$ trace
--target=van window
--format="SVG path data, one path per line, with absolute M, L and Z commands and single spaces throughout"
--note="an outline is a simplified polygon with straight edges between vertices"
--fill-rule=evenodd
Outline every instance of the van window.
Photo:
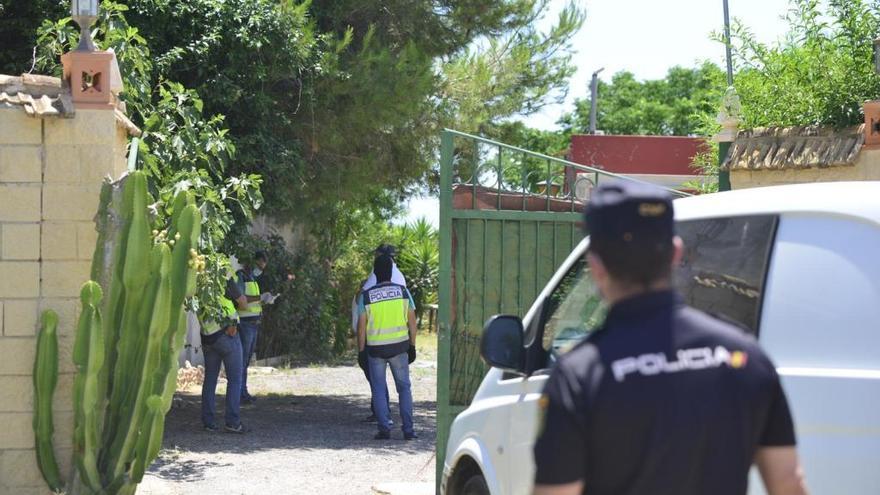
M 761 342 L 780 367 L 869 369 L 880 369 L 880 264 L 880 227 L 869 222 L 832 215 L 802 214 L 782 216 L 768 279 L 762 322 Z
M 674 273 L 674 283 L 688 304 L 736 323 L 752 334 L 757 332 L 763 285 L 777 220 L 775 216 L 754 216 L 686 221 L 677 224 L 677 233 L 684 239 L 685 251 L 681 266 Z M 565 353 L 603 323 L 607 309 L 591 278 L 588 265 L 584 257 L 579 257 L 544 302 L 542 325 L 542 347 L 548 357 L 547 368 L 552 367 L 558 357 Z
M 677 233 L 684 241 L 684 254 L 681 265 L 674 273 L 675 285 L 687 304 L 701 310 L 735 322 L 753 334 L 757 333 L 764 282 L 777 221 L 776 215 L 750 216 L 706 219 L 678 222 Z
M 542 347 L 548 353 L 551 365 L 555 359 L 569 350 L 603 322 L 606 309 L 589 273 L 589 268 L 583 256 L 579 257 L 546 300 L 544 307 L 544 326 L 542 338 Z

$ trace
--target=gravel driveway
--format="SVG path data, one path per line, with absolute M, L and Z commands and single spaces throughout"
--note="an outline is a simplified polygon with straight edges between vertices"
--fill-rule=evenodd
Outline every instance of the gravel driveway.
M 259 368 L 249 376 L 249 388 L 260 397 L 255 405 L 242 406 L 242 421 L 253 430 L 245 435 L 204 432 L 201 428 L 199 386 L 190 392 L 180 393 L 167 419 L 163 449 L 138 490 L 138 494 L 249 494 L 368 495 L 376 484 L 386 482 L 434 482 L 436 362 L 430 348 L 422 350 L 420 344 L 420 358 L 411 368 L 418 440 L 410 442 L 402 440 L 396 394 L 389 376 L 395 425 L 391 441 L 374 441 L 375 425 L 360 422 L 369 414 L 369 390 L 361 370 L 355 366 L 312 366 L 290 369 Z M 223 400 L 218 396 L 218 420 L 222 423 Z M 220 386 L 217 394 L 225 393 Z

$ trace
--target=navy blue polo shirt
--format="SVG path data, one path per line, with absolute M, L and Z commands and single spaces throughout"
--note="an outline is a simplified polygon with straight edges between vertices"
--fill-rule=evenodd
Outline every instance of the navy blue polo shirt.
M 563 484 L 584 480 L 587 494 L 718 495 L 741 495 L 747 492 L 748 473 L 757 449 L 762 446 L 794 446 L 795 436 L 788 405 L 775 368 L 754 339 L 738 328 L 689 307 L 671 290 L 644 294 L 613 305 L 602 328 L 561 358 L 547 383 L 541 403 L 544 424 L 534 449 L 537 484 Z

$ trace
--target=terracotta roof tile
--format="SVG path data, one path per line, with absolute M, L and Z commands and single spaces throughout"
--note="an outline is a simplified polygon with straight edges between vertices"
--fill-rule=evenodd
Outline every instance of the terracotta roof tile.
M 854 164 L 864 142 L 864 125 L 838 130 L 830 128 L 813 126 L 784 128 L 780 127 L 758 128 L 740 132 L 733 144 L 724 167 L 733 170 L 765 170 L 798 169 L 816 167 L 849 166 Z
M 0 75 L 0 105 L 7 106 L 21 106 L 31 117 L 69 117 L 75 114 L 69 91 L 63 88 L 60 78 L 37 75 L 25 74 L 21 76 L 14 76 Z

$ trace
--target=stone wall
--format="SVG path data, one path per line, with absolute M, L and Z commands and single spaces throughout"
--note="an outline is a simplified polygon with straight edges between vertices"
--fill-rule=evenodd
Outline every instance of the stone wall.
M 249 232 L 254 235 L 266 237 L 274 234 L 280 236 L 284 241 L 288 249 L 293 253 L 297 253 L 302 249 L 307 237 L 307 235 L 304 224 L 281 223 L 274 219 L 265 215 L 257 215 L 252 221 L 249 227 Z
M 863 147 L 853 165 L 832 166 L 821 168 L 788 168 L 776 170 L 767 170 L 763 169 L 751 170 L 733 169 L 730 174 L 732 189 L 739 189 L 790 184 L 818 182 L 859 181 L 880 180 L 880 149 L 872 149 Z
M 59 314 L 59 379 L 54 401 L 56 450 L 64 476 L 70 471 L 73 420 L 71 392 L 74 372 L 71 351 L 78 310 L 78 290 L 88 278 L 96 237 L 94 221 L 102 181 L 105 176 L 119 177 L 125 170 L 128 133 L 114 110 L 78 110 L 72 118 L 32 118 L 19 106 L 0 106 L 0 426 L 0 492 L 21 495 L 48 493 L 47 488 L 36 466 L 32 425 L 33 387 L 32 382 L 39 314 L 43 309 L 53 309 Z

